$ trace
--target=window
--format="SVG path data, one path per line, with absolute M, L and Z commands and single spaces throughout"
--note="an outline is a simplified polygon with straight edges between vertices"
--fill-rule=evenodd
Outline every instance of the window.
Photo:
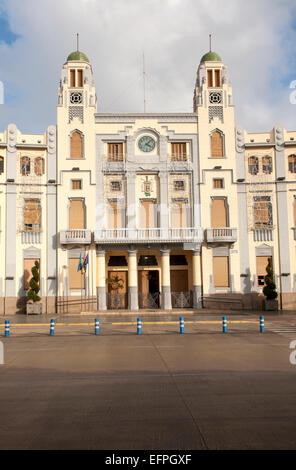
M 213 188 L 216 189 L 220 189 L 224 188 L 224 180 L 222 179 L 213 179 Z
M 213 269 L 214 287 L 218 288 L 225 287 L 229 287 L 229 260 L 228 256 L 214 256 L 213 259 Z
M 271 174 L 272 172 L 272 158 L 269 156 L 264 156 L 262 159 L 262 169 L 263 173 L 267 174 Z
M 83 85 L 83 70 L 81 69 L 71 69 L 70 72 L 70 87 L 82 87 Z
M 125 256 L 113 256 L 111 255 L 109 259 L 108 266 L 114 266 L 112 267 L 119 266 L 126 266 L 128 265 Z
M 85 229 L 85 211 L 84 200 L 82 199 L 71 199 L 70 201 L 69 214 L 69 229 Z
M 109 200 L 108 209 L 108 228 L 113 229 L 123 228 L 124 224 L 124 218 L 123 207 L 119 200 L 115 199 L 116 200 Z
M 296 173 L 296 155 L 290 155 L 288 158 L 288 168 L 291 173 Z
M 221 85 L 220 75 L 220 71 L 221 70 L 217 69 L 215 71 L 215 87 L 220 87 Z
M 171 144 L 172 160 L 175 161 L 186 161 L 187 159 L 187 155 L 186 142 L 177 142 Z
M 121 191 L 121 181 L 111 181 L 110 184 L 111 187 L 111 191 Z
M 68 262 L 69 266 L 69 288 L 72 290 L 84 289 L 85 285 L 85 276 L 80 269 L 80 271 L 77 271 L 77 270 L 79 263 L 79 259 L 77 258 L 69 258 Z
M 271 226 L 272 226 L 273 221 L 272 220 L 272 205 L 270 201 L 270 197 L 268 196 L 258 196 L 254 197 L 254 206 L 253 204 L 254 212 L 254 226 L 258 228 L 262 227 Z
M 156 255 L 141 255 L 139 258 L 138 266 L 158 266 L 157 260 L 155 256 Z
M 123 142 L 119 143 L 108 143 L 107 146 L 107 157 L 108 161 L 122 161 L 123 159 Z
M 44 166 L 44 158 L 40 157 L 36 157 L 34 163 L 34 167 L 35 175 L 39 176 L 43 175 L 45 171 Z
M 70 158 L 83 158 L 83 138 L 80 132 L 78 131 L 74 131 L 71 136 L 70 139 Z
M 25 200 L 24 211 L 24 230 L 27 231 L 40 231 L 41 225 L 41 209 L 40 200 L 36 199 L 27 199 Z
M 146 229 L 158 227 L 157 226 L 157 207 L 154 200 L 142 200 L 140 206 L 140 228 L 148 228 Z
M 28 157 L 21 157 L 20 162 L 20 171 L 23 176 L 29 175 L 30 173 L 30 158 Z
M 228 226 L 227 219 L 227 211 L 226 200 L 223 198 L 214 198 L 212 199 L 211 210 L 211 224 L 212 228 L 219 228 L 226 227 Z
M 175 180 L 174 183 L 174 190 L 177 191 L 184 191 L 185 189 L 185 181 L 183 180 Z
M 32 277 L 32 273 L 31 270 L 34 265 L 35 265 L 35 261 L 38 261 L 40 265 L 40 259 L 36 259 L 26 258 L 24 260 L 24 290 L 29 290 L 30 288 L 29 283 Z
M 266 256 L 257 256 L 256 258 L 257 278 L 257 286 L 259 287 L 261 286 L 262 288 L 265 284 L 264 277 L 267 275 L 266 268 L 268 264 L 268 261 L 270 257 Z
M 253 156 L 251 157 L 249 157 L 248 162 L 249 173 L 252 175 L 257 175 L 257 174 L 259 171 L 259 161 L 257 157 Z
M 213 71 L 211 70 L 207 70 L 207 77 L 208 87 L 213 87 Z
M 82 188 L 82 180 L 80 179 L 78 180 L 71 180 L 72 184 L 72 190 L 81 190 Z
M 170 266 L 187 265 L 188 265 L 188 263 L 185 255 L 170 255 Z
M 0 156 L 0 173 L 1 175 L 4 171 L 4 157 Z
M 216 130 L 211 134 L 210 138 L 211 144 L 211 157 L 222 157 L 224 156 L 223 143 L 223 136 L 221 132 L 217 130 Z
M 173 200 L 170 208 L 171 210 L 171 227 L 174 228 L 185 228 L 189 226 L 189 218 L 187 200 Z

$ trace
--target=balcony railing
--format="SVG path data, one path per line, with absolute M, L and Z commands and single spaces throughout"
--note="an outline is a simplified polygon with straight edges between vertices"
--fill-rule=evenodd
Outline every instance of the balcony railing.
M 219 227 L 217 228 L 210 228 L 206 229 L 206 238 L 208 243 L 213 243 L 228 242 L 233 243 L 237 241 L 237 228 Z
M 66 230 L 61 230 L 60 235 L 60 244 L 76 243 L 83 244 L 87 244 L 91 243 L 91 230 L 87 229 L 70 229 Z
M 38 244 L 42 243 L 42 233 L 41 231 L 27 230 L 23 230 L 21 233 L 21 243 L 24 244 Z
M 189 156 L 186 154 L 170 154 L 172 155 L 168 155 L 169 162 L 170 161 L 175 161 L 173 162 L 181 161 L 185 161 L 189 160 Z
M 123 162 L 125 159 L 125 155 L 121 154 L 116 155 L 112 154 L 108 154 L 104 155 L 104 161 L 107 162 Z
M 95 242 L 100 243 L 117 243 L 121 241 L 130 241 L 137 242 L 148 241 L 154 243 L 161 241 L 172 242 L 187 242 L 189 241 L 202 243 L 203 239 L 203 235 L 201 227 L 197 228 L 146 228 L 133 229 L 129 228 L 111 229 L 97 229 L 95 232 Z
M 266 228 L 253 228 L 253 231 L 254 241 L 273 241 L 273 233 L 274 229 L 272 227 L 270 228 L 264 227 Z

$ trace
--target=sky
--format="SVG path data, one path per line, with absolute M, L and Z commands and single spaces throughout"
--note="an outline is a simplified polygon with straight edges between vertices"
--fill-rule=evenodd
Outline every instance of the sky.
M 145 57 L 146 87 L 146 112 L 192 112 L 193 93 L 198 65 L 203 54 L 209 50 L 209 34 L 212 34 L 212 50 L 217 52 L 228 67 L 233 90 L 235 109 L 235 124 L 244 126 L 248 132 L 270 131 L 278 122 L 289 130 L 296 129 L 296 105 L 290 102 L 291 82 L 296 79 L 296 17 L 295 0 L 71 0 L 0 0 L 0 78 L 4 87 L 4 104 L 0 104 L 0 131 L 6 130 L 8 123 L 15 123 L 22 132 L 43 133 L 50 124 L 56 124 L 57 93 L 62 67 L 69 53 L 76 50 L 76 33 L 79 32 L 79 49 L 87 55 L 93 67 L 98 103 L 98 112 L 143 112 L 143 53 Z

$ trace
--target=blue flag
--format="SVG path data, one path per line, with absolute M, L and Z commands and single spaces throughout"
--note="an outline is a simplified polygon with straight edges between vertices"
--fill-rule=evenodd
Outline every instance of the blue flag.
M 85 272 L 87 267 L 88 261 L 88 253 L 84 259 L 83 266 L 83 272 Z
M 77 270 L 78 271 L 80 271 L 82 268 L 82 256 L 80 253 L 80 259 L 79 264 Z

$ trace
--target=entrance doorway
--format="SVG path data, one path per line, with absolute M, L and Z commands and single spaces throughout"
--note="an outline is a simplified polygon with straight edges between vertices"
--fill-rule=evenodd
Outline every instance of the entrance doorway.
M 159 270 L 139 270 L 138 273 L 138 281 L 139 303 L 139 308 L 158 309 L 160 304 L 160 298 L 159 300 L 160 295 L 159 288 Z

